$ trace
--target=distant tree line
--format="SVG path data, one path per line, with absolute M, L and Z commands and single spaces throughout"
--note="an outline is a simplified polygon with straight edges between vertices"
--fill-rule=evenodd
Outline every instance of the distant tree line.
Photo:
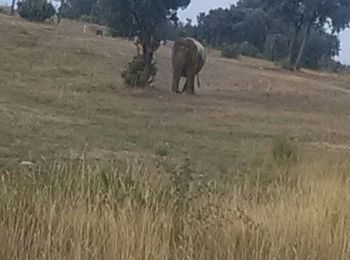
M 20 16 L 27 19 L 31 21 L 44 22 L 46 19 L 51 17 L 55 15 L 56 11 L 53 5 L 46 0 L 25 0 L 17 2 L 17 9 Z
M 155 23 L 158 38 L 174 40 L 178 35 L 195 37 L 211 47 L 225 49 L 224 53 L 233 52 L 232 56 L 240 54 L 283 62 L 285 66 L 297 70 L 301 67 L 317 69 L 328 67 L 332 64 L 336 67 L 341 67 L 333 58 L 339 54 L 340 48 L 340 42 L 335 33 L 339 32 L 349 26 L 350 20 L 350 0 L 239 0 L 236 5 L 232 5 L 228 8 L 221 8 L 210 10 L 208 14 L 200 13 L 195 24 L 189 19 L 184 23 L 179 21 L 175 14 L 169 14 L 168 19 L 163 19 L 161 23 Z M 119 1 L 107 0 L 62 0 L 60 12 L 63 17 L 78 19 L 111 26 L 115 36 L 136 36 L 141 29 L 133 14 L 132 6 L 138 6 L 142 2 L 151 7 L 142 10 L 142 16 L 150 15 L 155 18 L 154 13 L 162 13 L 158 6 L 160 1 L 151 0 L 141 1 L 123 0 Z M 191 1 L 179 1 L 177 7 L 185 7 Z
M 297 71 L 301 67 L 306 67 L 316 69 L 327 67 L 332 63 L 339 66 L 333 59 L 338 55 L 340 50 L 340 43 L 338 37 L 334 34 L 346 28 L 350 21 L 350 0 L 240 0 L 237 4 L 225 9 L 221 8 L 211 10 L 208 14 L 202 13 L 197 16 L 197 24 L 193 25 L 191 19 L 180 25 L 180 30 L 183 35 L 188 35 L 200 39 L 209 46 L 231 50 L 233 56 L 241 52 L 249 56 L 266 58 L 273 61 L 280 60 L 285 61 L 285 65 Z

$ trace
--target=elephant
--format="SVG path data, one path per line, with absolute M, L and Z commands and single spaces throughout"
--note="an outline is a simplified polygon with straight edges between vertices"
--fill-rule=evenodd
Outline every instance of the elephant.
M 195 89 L 194 82 L 197 75 L 197 82 L 199 89 L 200 87 L 199 73 L 202 69 L 206 61 L 207 55 L 205 47 L 201 43 L 194 39 L 189 37 L 185 38 L 176 38 L 172 51 L 172 64 L 173 70 L 172 91 L 178 93 L 184 92 L 191 95 L 195 94 Z M 181 77 L 186 77 L 186 82 L 182 91 L 179 90 L 179 85 Z

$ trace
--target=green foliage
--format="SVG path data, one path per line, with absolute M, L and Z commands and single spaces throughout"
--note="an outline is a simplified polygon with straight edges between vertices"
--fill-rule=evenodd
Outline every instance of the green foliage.
M 282 68 L 287 70 L 291 70 L 292 69 L 291 64 L 289 57 L 283 57 L 283 58 L 275 62 L 276 65 L 281 67 Z
M 294 143 L 289 139 L 285 137 L 278 137 L 278 138 L 274 140 L 272 147 L 272 155 L 275 161 L 279 163 L 288 162 L 294 162 L 298 160 L 298 156 L 297 147 L 295 143 Z
M 197 22 L 195 26 L 189 21 L 185 24 L 180 24 L 180 30 L 184 35 L 195 37 L 210 46 L 218 48 L 223 45 L 222 55 L 226 57 L 237 57 L 239 52 L 241 55 L 267 59 L 281 62 L 289 60 L 288 66 L 298 63 L 297 67 L 302 66 L 317 69 L 322 67 L 321 58 L 330 60 L 339 54 L 339 40 L 333 33 L 325 30 L 324 26 L 328 21 L 334 32 L 344 29 L 350 23 L 350 1 L 336 0 L 328 0 L 324 1 L 318 0 L 299 0 L 295 1 L 285 0 L 240 0 L 236 5 L 232 5 L 228 8 L 221 8 L 210 10 L 208 14 L 200 13 L 197 18 Z M 236 44 L 241 44 L 238 52 Z M 302 49 L 304 39 L 306 44 Z
M 270 60 L 273 61 L 279 60 L 287 56 L 288 54 L 288 36 L 282 33 L 274 33 L 267 35 L 265 43 L 264 52 L 264 56 Z
M 177 10 L 188 6 L 191 0 L 150 0 L 144 1 L 122 0 L 103 0 L 102 5 L 104 10 L 109 10 L 105 14 L 105 18 L 109 26 L 115 30 L 121 36 L 137 36 L 142 47 L 143 59 L 135 58 L 129 65 L 127 70 L 123 73 L 123 77 L 128 85 L 137 85 L 142 86 L 148 83 L 156 72 L 154 65 L 152 64 L 154 52 L 158 49 L 161 40 L 165 39 L 164 28 L 170 22 L 176 23 L 178 19 L 177 16 Z
M 304 58 L 302 64 L 303 66 L 314 69 L 320 69 L 322 66 L 322 59 L 328 59 L 337 55 L 340 49 L 340 44 L 339 40 L 337 36 L 328 34 L 322 30 L 312 30 L 309 37 L 308 44 L 306 45 Z
M 197 18 L 197 27 L 191 29 L 187 23 L 184 29 L 189 35 L 191 33 L 196 35 L 209 45 L 216 47 L 218 47 L 224 44 L 242 43 L 246 41 L 255 46 L 261 51 L 263 50 L 268 27 L 267 26 L 269 18 L 266 14 L 266 12 L 261 9 L 245 8 L 232 5 L 231 7 L 226 9 L 220 8 L 212 10 L 207 14 L 201 13 Z
M 305 45 L 301 43 L 309 41 L 312 30 L 320 28 L 325 28 L 326 24 L 332 31 L 332 35 L 334 32 L 338 32 L 349 26 L 350 22 L 350 1 L 345 0 L 297 0 L 299 1 L 282 0 L 278 1 L 274 0 L 263 0 L 264 7 L 269 10 L 270 15 L 276 17 L 285 23 L 291 30 L 290 45 L 293 47 L 288 51 L 294 68 L 298 68 L 302 63 L 306 50 Z M 312 60 L 311 66 L 315 66 L 316 61 Z M 296 54 L 295 53 L 295 48 L 297 49 Z
M 165 144 L 162 144 L 157 147 L 156 146 L 155 154 L 158 156 L 165 157 L 169 155 L 170 153 L 170 147 L 168 143 L 163 143 Z
M 236 43 L 228 45 L 224 45 L 221 49 L 221 54 L 223 57 L 236 59 L 241 55 L 249 57 L 253 57 L 255 58 L 260 57 L 260 59 L 263 55 L 264 54 L 260 53 L 259 49 L 253 45 L 248 43 L 249 42 L 243 42 L 245 43 L 238 44 Z
M 150 40 L 149 38 L 153 37 L 157 40 L 164 38 L 164 27 L 170 20 L 174 23 L 178 22 L 177 13 L 178 8 L 185 8 L 190 2 L 190 0 L 154 0 L 142 1 L 120 0 L 102 0 L 102 5 L 106 10 L 110 10 L 106 14 L 106 20 L 109 26 L 119 32 L 120 36 L 134 36 L 136 35 L 140 37 L 142 41 Z
M 11 13 L 11 9 L 9 7 L 5 6 L 0 6 L 0 14 L 10 15 Z
M 109 31 L 112 37 L 114 37 L 114 38 L 119 36 L 118 30 L 117 32 L 115 29 L 111 28 L 110 27 Z
M 71 1 L 64 0 L 66 1 L 62 0 L 61 1 L 61 5 L 58 9 L 58 13 L 60 17 L 62 17 L 70 19 L 75 19 L 78 17 L 74 16 L 73 8 L 70 4 L 66 3 Z
M 350 0 L 299 0 L 295 1 L 285 0 L 240 0 L 236 5 L 232 5 L 228 8 L 221 8 L 210 10 L 208 14 L 202 13 L 198 14 L 196 26 L 189 18 L 186 22 L 179 22 L 177 16 L 177 9 L 186 7 L 191 0 L 151 0 L 143 1 L 121 0 L 67 0 L 60 10 L 63 17 L 78 18 L 85 21 L 109 25 L 112 29 L 112 36 L 132 37 L 137 35 L 143 47 L 144 58 L 147 63 L 151 63 L 153 59 L 153 54 L 159 46 L 160 40 L 174 39 L 178 36 L 188 36 L 196 38 L 207 45 L 218 48 L 225 45 L 221 50 L 224 57 L 237 58 L 239 54 L 252 57 L 268 59 L 279 62 L 289 59 L 290 64 L 311 68 L 318 69 L 324 64 L 321 60 L 332 60 L 339 52 L 339 40 L 333 33 L 341 30 L 348 26 L 350 21 Z M 332 31 L 328 32 L 323 29 L 328 22 Z M 304 39 L 306 43 L 305 48 L 301 48 Z M 236 44 L 240 45 L 238 52 Z
M 239 46 L 241 55 L 251 57 L 257 57 L 260 52 L 258 48 L 255 46 L 247 42 L 244 42 Z
M 63 6 L 62 4 L 59 11 L 63 17 L 78 19 L 83 19 L 83 21 L 98 23 L 101 23 L 103 19 L 105 11 L 102 10 L 102 6 L 100 1 L 94 0 L 65 0 Z
M 56 13 L 55 9 L 52 4 L 47 2 L 47 0 L 23 0 L 22 2 L 18 2 L 18 11 L 20 16 L 29 20 L 34 21 L 42 22 L 46 19 L 52 17 Z
M 349 65 L 345 65 L 338 61 L 336 61 L 325 56 L 324 56 L 320 59 L 319 63 L 319 67 L 323 70 L 334 73 L 345 73 L 349 74 L 350 72 L 350 67 Z
M 82 15 L 79 20 L 83 22 L 92 23 L 93 21 L 93 17 L 92 17 L 89 15 Z
M 229 45 L 224 45 L 221 50 L 221 56 L 226 58 L 230 58 L 237 59 L 241 53 L 240 47 L 239 44 L 233 44 Z
M 267 58 L 265 54 L 261 52 L 259 52 L 259 54 L 258 52 L 254 58 L 264 60 L 268 59 Z
M 123 71 L 122 76 L 123 80 L 124 78 L 124 83 L 130 86 L 142 87 L 147 85 L 149 83 L 149 79 L 148 78 L 145 74 L 146 67 L 146 63 L 143 58 L 144 57 L 137 55 L 139 56 L 135 56 L 131 62 L 129 62 L 127 68 Z M 156 65 L 153 62 L 151 65 L 150 72 L 150 76 L 153 77 L 156 75 L 157 71 Z

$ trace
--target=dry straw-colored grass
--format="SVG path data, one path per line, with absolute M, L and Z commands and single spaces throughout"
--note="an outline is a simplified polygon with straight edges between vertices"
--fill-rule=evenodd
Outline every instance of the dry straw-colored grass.
M 268 185 L 232 184 L 215 182 L 203 184 L 191 178 L 190 167 L 180 167 L 173 175 L 153 173 L 137 162 L 128 163 L 123 165 L 92 165 L 85 162 L 69 162 L 4 173 L 1 177 L 0 202 L 0 259 L 284 259 L 349 259 L 350 201 L 350 182 L 346 174 L 350 166 L 348 163 L 334 162 L 300 164 L 292 169 L 287 180 L 283 178 Z

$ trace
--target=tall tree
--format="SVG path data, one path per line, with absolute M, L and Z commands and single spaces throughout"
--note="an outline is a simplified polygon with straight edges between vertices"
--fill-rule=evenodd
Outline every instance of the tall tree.
M 318 29 L 316 30 L 314 29 L 310 31 L 310 35 L 307 43 L 305 47 L 305 52 L 302 64 L 304 66 L 315 69 L 320 69 L 324 61 L 328 60 L 328 61 L 335 57 L 339 53 L 340 47 L 340 42 L 337 36 L 326 33 L 324 29 Z
M 11 14 L 13 17 L 15 8 L 16 0 L 12 0 L 11 9 Z
M 290 55 L 291 65 L 294 70 L 299 69 L 310 34 L 311 30 L 315 28 L 323 28 L 327 25 L 333 32 L 339 32 L 349 26 L 350 20 L 350 0 L 265 0 L 265 8 L 270 10 L 270 13 L 277 15 L 282 18 L 293 27 L 293 35 L 290 42 Z M 300 34 L 302 39 L 301 43 L 298 49 L 297 54 L 295 59 L 293 59 L 293 51 L 295 48 L 295 44 Z
M 143 73 L 143 77 L 148 80 L 150 76 L 154 53 L 159 46 L 164 34 L 163 29 L 165 24 L 169 21 L 177 22 L 177 10 L 188 6 L 191 0 L 104 0 L 104 9 L 108 11 L 106 13 L 108 24 L 114 29 L 122 34 L 132 36 L 137 36 L 142 46 L 143 59 L 145 64 L 145 67 Z
M 332 20 L 328 18 L 324 19 L 326 11 L 330 10 L 328 6 L 324 6 L 322 10 L 317 12 L 322 19 L 318 18 L 311 25 L 307 26 L 307 14 L 305 6 L 306 0 L 240 0 L 237 4 L 225 9 L 220 8 L 212 10 L 207 14 L 201 12 L 197 18 L 197 25 L 186 24 L 181 28 L 185 35 L 195 36 L 209 45 L 220 48 L 225 46 L 239 52 L 254 56 L 257 52 L 272 60 L 280 60 L 288 58 L 291 67 L 299 68 L 301 66 L 306 66 L 310 68 L 319 68 L 323 61 L 330 61 L 339 53 L 338 38 L 330 31 L 325 29 L 327 22 L 337 24 L 337 26 L 331 25 L 327 28 L 340 29 L 346 26 L 346 18 L 344 24 L 344 19 L 348 14 L 345 8 L 331 9 L 338 15 L 332 15 Z M 318 0 L 307 0 L 314 3 L 318 3 Z M 350 0 L 342 0 L 344 4 Z M 310 5 L 307 9 L 311 9 Z M 342 10 L 340 14 L 338 12 Z
M 65 2 L 64 0 L 60 0 L 60 6 L 58 10 L 57 16 L 58 20 L 57 23 L 60 24 L 61 22 L 61 21 L 63 14 L 64 10 Z

